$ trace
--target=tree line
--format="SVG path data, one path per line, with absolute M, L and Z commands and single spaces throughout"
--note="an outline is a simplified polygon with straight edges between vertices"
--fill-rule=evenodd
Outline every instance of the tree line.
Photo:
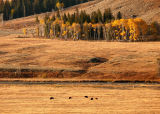
M 72 14 L 68 13 L 69 14 L 63 13 L 60 14 L 60 10 L 57 11 L 56 15 L 53 15 L 51 18 L 52 21 L 56 20 L 56 18 L 58 18 L 62 20 L 63 20 L 63 22 L 64 24 L 69 23 L 71 24 L 76 23 L 80 23 L 78 24 L 83 25 L 85 22 L 94 24 L 97 23 L 101 23 L 106 24 L 104 23 L 109 23 L 114 20 L 117 19 L 122 19 L 122 13 L 119 11 L 116 16 L 114 16 L 110 8 L 106 9 L 105 9 L 103 13 L 98 9 L 97 11 L 93 11 L 91 14 L 87 14 L 85 10 L 83 12 L 83 10 L 79 12 L 79 10 L 77 9 L 75 10 L 77 11 Z M 45 19 L 47 16 L 46 14 Z
M 4 15 L 4 20 L 8 20 L 18 18 L 27 16 L 35 14 L 37 14 L 45 12 L 49 12 L 53 10 L 57 10 L 56 4 L 58 3 L 62 3 L 66 5 L 62 6 L 65 8 L 78 4 L 83 3 L 89 1 L 87 0 L 13 0 L 11 1 L 7 0 L 3 1 L 5 0 L 0 0 L 0 13 L 3 13 Z
M 60 11 L 60 7 L 58 11 L 57 11 L 56 15 L 50 15 L 46 14 L 44 18 L 40 20 L 37 16 L 36 19 L 37 26 L 34 30 L 30 30 L 35 33 L 34 34 L 35 37 L 42 37 L 54 39 L 53 38 L 63 39 L 68 40 L 66 39 L 81 40 L 99 40 L 116 41 L 114 40 L 121 41 L 144 41 L 149 39 L 146 39 L 146 36 L 153 35 L 159 35 L 160 28 L 159 24 L 154 22 L 154 23 L 148 25 L 145 21 L 139 18 L 129 19 L 125 19 L 121 18 L 123 17 L 121 13 L 119 11 L 116 16 L 113 16 L 111 9 L 106 9 L 103 13 L 99 10 L 95 11 L 90 14 L 88 14 L 84 11 L 80 11 L 77 9 L 75 13 L 71 14 L 66 14 Z M 25 35 L 27 34 L 26 29 L 22 29 Z

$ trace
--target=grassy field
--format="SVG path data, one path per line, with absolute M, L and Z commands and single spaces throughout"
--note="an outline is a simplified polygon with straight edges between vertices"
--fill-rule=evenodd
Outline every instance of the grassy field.
M 132 42 L 128 43 L 124 42 L 115 42 L 95 41 L 97 42 L 91 41 L 73 41 L 53 40 L 49 39 L 27 38 L 17 38 L 13 35 L 5 36 L 0 37 L 1 40 L 0 45 L 0 70 L 1 68 L 0 78 L 13 78 L 13 73 L 17 75 L 18 73 L 13 72 L 12 75 L 9 75 L 8 69 L 17 69 L 22 75 L 14 78 L 19 78 L 27 77 L 27 72 L 31 77 L 48 78 L 61 78 L 84 79 L 90 79 L 109 80 L 113 81 L 118 80 L 128 80 L 135 81 L 133 80 L 146 81 L 152 81 L 156 80 L 160 81 L 158 75 L 157 77 L 158 69 L 157 59 L 160 58 L 160 42 Z M 105 59 L 105 61 L 101 63 L 89 63 L 90 59 L 98 57 Z M 43 72 L 38 72 L 48 70 L 54 71 L 54 73 L 49 71 Z M 2 70 L 6 69 L 5 74 Z
M 78 114 L 160 114 L 160 66 L 157 61 L 160 57 L 160 42 L 117 42 L 95 41 L 77 41 L 57 39 L 34 38 L 30 35 L 26 36 L 22 33 L 22 28 L 32 28 L 36 27 L 35 18 L 37 15 L 41 20 L 46 13 L 45 13 L 7 21 L 5 21 L 3 25 L 0 25 L 0 95 L 0 114 L 73 114 L 71 113 Z M 139 0 L 139 2 L 136 0 L 117 0 L 113 1 L 105 0 L 97 0 L 68 8 L 60 13 L 74 13 L 78 7 L 79 11 L 84 10 L 89 13 L 98 9 L 104 11 L 104 8 L 111 8 L 115 16 L 119 10 L 121 11 L 124 17 L 131 18 L 132 15 L 138 16 L 148 22 L 155 21 L 160 22 L 159 0 Z M 100 58 L 101 62 L 93 62 L 96 58 Z M 48 14 L 54 15 L 55 11 Z M 88 95 L 88 98 L 83 97 Z M 54 96 L 54 99 L 49 99 Z M 111 82 L 117 82 L 115 83 L 109 83 Z M 151 83 L 153 82 L 159 82 L 157 83 Z
M 66 84 L 60 83 L 62 84 L 46 85 L 9 85 L 5 84 L 1 85 L 0 90 L 1 91 L 0 96 L 0 110 L 1 114 L 29 114 L 54 114 L 52 113 L 60 114 L 64 114 L 71 113 L 77 114 L 81 113 L 86 114 L 92 114 L 90 113 L 97 114 L 156 114 L 160 113 L 160 97 L 159 85 L 129 84 L 120 85 L 118 84 Z M 50 100 L 50 97 L 54 97 L 54 100 Z M 88 96 L 90 98 L 85 98 L 84 96 Z M 89 99 L 94 98 L 93 101 Z M 73 99 L 69 99 L 70 96 Z M 94 99 L 98 97 L 98 100 Z

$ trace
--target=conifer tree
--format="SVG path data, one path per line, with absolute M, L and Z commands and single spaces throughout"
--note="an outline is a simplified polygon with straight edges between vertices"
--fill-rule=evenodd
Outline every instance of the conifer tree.
M 58 19 L 59 17 L 60 19 L 60 11 L 58 10 L 56 15 Z
M 63 19 L 64 23 L 68 22 L 67 21 L 67 16 L 64 12 Z
M 6 1 L 4 4 L 4 11 L 3 9 L 4 18 L 5 20 L 9 20 L 10 18 L 10 13 L 11 9 L 9 1 Z
M 76 23 L 80 23 L 79 17 L 80 19 L 79 15 L 80 16 L 78 8 L 76 8 L 76 14 L 75 21 Z
M 103 18 L 104 23 L 110 23 L 112 19 L 113 21 L 114 17 L 112 13 L 110 8 L 106 9 L 105 9 L 104 13 Z
M 91 13 L 91 22 L 93 23 L 97 23 L 98 21 L 98 16 L 96 12 L 95 11 Z
M 34 14 L 39 14 L 41 10 L 40 7 L 40 1 L 38 0 L 34 0 L 33 5 Z
M 0 2 L 0 13 L 3 13 L 4 7 L 4 1 L 2 0 Z
M 36 14 L 38 14 L 44 12 L 52 11 L 53 9 L 57 9 L 57 8 L 62 11 L 63 7 L 68 7 L 78 4 L 82 2 L 87 2 L 87 0 L 76 0 L 76 3 L 75 0 L 62 0 L 64 1 L 60 0 L 10 0 L 12 1 L 7 0 L 3 1 L 5 0 L 0 0 L 0 13 L 5 13 L 4 15 L 4 19 L 7 20 L 9 19 L 22 17 L 31 15 Z
M 122 15 L 120 11 L 117 13 L 117 18 L 118 20 L 122 19 Z
M 98 22 L 102 23 L 102 14 L 100 10 L 99 9 L 97 10 Z

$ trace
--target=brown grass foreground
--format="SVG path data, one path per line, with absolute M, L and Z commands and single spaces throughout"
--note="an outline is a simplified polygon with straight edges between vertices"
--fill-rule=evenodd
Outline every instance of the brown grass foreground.
M 96 80 L 115 81 L 119 80 L 138 81 L 160 81 L 160 77 L 157 76 L 158 69 L 157 60 L 160 56 L 160 42 L 136 42 L 132 43 L 118 42 L 109 42 L 101 41 L 103 42 L 75 41 L 66 41 L 46 39 L 30 38 L 23 39 L 10 37 L 9 35 L 5 37 L 1 37 L 0 48 L 0 78 L 48 78 L 64 80 L 64 79 L 77 80 Z M 90 59 L 95 57 L 100 57 L 107 60 L 102 63 L 89 63 Z
M 159 84 L 157 85 L 125 84 L 119 84 L 121 85 L 115 84 L 100 85 L 84 84 L 69 84 L 42 85 L 8 85 L 2 84 L 0 88 L 1 93 L 0 94 L 0 110 L 1 114 L 69 114 L 73 113 L 80 114 L 160 114 L 160 97 Z M 50 100 L 50 97 L 54 97 L 54 100 Z M 84 96 L 88 96 L 90 98 L 85 98 Z M 93 101 L 89 99 L 94 98 Z M 69 99 L 70 96 L 73 99 Z M 94 99 L 98 97 L 98 100 Z

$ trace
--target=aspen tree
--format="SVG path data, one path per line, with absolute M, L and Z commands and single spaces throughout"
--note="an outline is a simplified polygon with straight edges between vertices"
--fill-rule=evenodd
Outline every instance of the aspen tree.
M 99 40 L 100 40 L 101 32 L 102 25 L 103 24 L 99 23 L 98 22 L 97 27 L 98 39 Z
M 92 26 L 94 34 L 94 40 L 96 40 L 96 39 L 97 33 L 96 35 L 97 31 L 97 24 L 92 24 Z
M 83 25 L 84 36 L 82 37 L 86 37 L 85 38 L 87 41 L 89 37 L 89 31 L 90 33 L 89 29 L 88 24 L 86 21 Z
M 107 42 L 108 41 L 111 40 L 113 40 L 112 30 L 113 32 L 112 27 L 113 26 L 109 23 L 106 23 L 108 24 L 105 24 L 106 37 Z
M 23 32 L 26 37 L 27 34 L 27 29 L 25 28 L 23 28 Z
M 74 38 L 72 39 L 77 40 L 79 39 L 79 34 L 81 30 L 80 26 L 81 25 L 77 23 L 73 23 L 72 26 L 74 33 Z
M 37 26 L 36 29 L 36 33 L 37 37 L 39 37 L 40 31 L 39 30 L 39 26 Z
M 92 37 L 92 24 L 90 22 L 88 25 L 89 30 L 88 28 L 89 35 L 89 39 L 93 38 Z

